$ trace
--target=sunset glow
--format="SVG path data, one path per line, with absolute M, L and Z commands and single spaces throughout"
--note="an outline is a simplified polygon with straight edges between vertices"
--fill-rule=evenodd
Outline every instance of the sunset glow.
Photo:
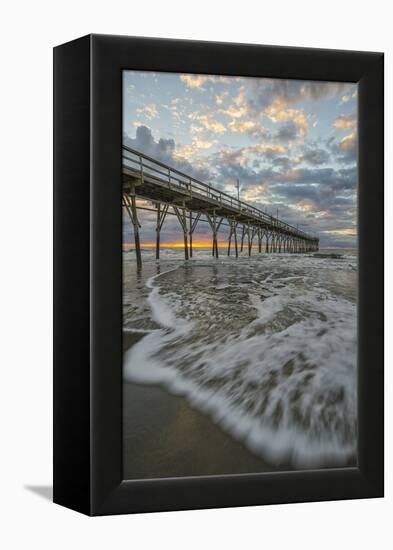
M 161 242 L 160 245 L 163 248 L 167 247 L 168 248 L 184 248 L 184 242 L 182 239 L 181 241 L 165 242 Z M 197 249 L 198 248 L 208 248 L 212 246 L 212 241 L 204 240 L 192 241 L 192 247 Z M 145 248 L 156 248 L 156 242 L 141 242 L 141 246 Z M 228 248 L 228 242 L 223 240 L 218 242 L 218 248 Z M 133 249 L 135 244 L 131 243 L 124 243 L 123 246 L 124 249 Z

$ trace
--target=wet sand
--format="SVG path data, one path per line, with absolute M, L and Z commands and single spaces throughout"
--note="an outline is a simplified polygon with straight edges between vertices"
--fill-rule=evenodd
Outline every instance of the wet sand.
M 240 443 L 234 440 L 213 423 L 208 417 L 193 409 L 183 397 L 173 396 L 160 387 L 139 385 L 124 382 L 124 479 L 137 479 L 207 475 L 234 474 L 275 471 L 279 469 L 271 467 L 260 458 L 250 452 Z

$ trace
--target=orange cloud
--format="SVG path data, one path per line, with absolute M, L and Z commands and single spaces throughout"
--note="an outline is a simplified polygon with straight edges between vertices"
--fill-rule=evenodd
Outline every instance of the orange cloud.
M 355 132 L 354 132 L 342 138 L 342 139 L 339 144 L 339 148 L 343 151 L 351 151 L 355 147 L 356 141 L 357 136 L 356 136 Z
M 283 109 L 282 106 L 284 103 L 279 100 L 273 103 L 264 113 L 271 121 L 275 123 L 280 122 L 286 122 L 291 121 L 298 127 L 300 136 L 304 136 L 307 132 L 308 128 L 308 122 L 307 118 L 302 110 L 294 109 Z
M 196 124 L 191 125 L 191 133 L 199 133 L 205 130 L 215 133 L 220 134 L 224 133 L 226 131 L 226 127 L 220 122 L 212 118 L 208 115 L 204 115 L 196 114 L 197 115 L 192 115 L 192 119 L 197 121 L 201 126 L 194 125 Z
M 250 146 L 243 149 L 247 152 L 254 153 L 264 153 L 285 154 L 288 148 L 281 144 L 267 143 L 260 143 L 255 145 Z
M 237 122 L 233 121 L 230 123 L 228 128 L 233 132 L 244 133 L 254 129 L 257 125 L 254 121 L 248 120 L 250 121 L 241 121 Z
M 231 106 L 226 109 L 220 109 L 220 111 L 219 112 L 232 118 L 236 119 L 241 117 L 245 115 L 246 113 L 246 107 L 242 106 L 243 107 L 235 106 Z
M 216 140 L 206 140 L 198 138 L 194 138 L 191 143 L 192 144 L 182 146 L 180 145 L 178 146 L 175 154 L 175 158 L 179 160 L 186 160 L 195 162 L 195 155 L 197 155 L 200 150 L 204 150 L 209 148 L 216 143 Z
M 202 88 L 205 83 L 209 81 L 214 82 L 230 83 L 231 79 L 228 77 L 211 75 L 191 74 L 181 74 L 180 79 L 185 83 L 187 87 L 192 88 Z
M 222 105 L 224 101 L 229 94 L 229 93 L 227 90 L 220 95 L 216 95 L 215 98 L 215 102 L 218 106 Z
M 356 124 L 356 120 L 354 116 L 350 115 L 339 115 L 334 122 L 333 126 L 337 129 L 350 129 L 350 130 L 354 129 Z
M 336 235 L 349 236 L 357 236 L 357 232 L 356 229 L 348 228 L 345 229 L 330 230 L 326 230 L 322 232 L 324 233 Z
M 150 119 L 155 118 L 159 115 L 158 114 L 157 108 L 155 104 L 148 104 L 144 106 L 144 107 L 136 109 L 137 112 L 146 116 Z
M 197 74 L 196 75 L 192 74 L 180 74 L 180 79 L 185 83 L 187 87 L 194 88 L 201 88 L 206 81 L 210 79 L 209 78 L 211 77 Z
M 266 187 L 262 184 L 257 184 L 249 187 L 246 191 L 242 193 L 242 200 L 248 201 L 252 202 L 257 200 L 259 201 L 262 197 L 266 204 L 269 200 L 265 196 L 271 194 L 271 190 Z

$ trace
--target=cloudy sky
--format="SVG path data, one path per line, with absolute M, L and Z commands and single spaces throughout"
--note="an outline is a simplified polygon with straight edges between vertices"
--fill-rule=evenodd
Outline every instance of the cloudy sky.
M 128 145 L 236 196 L 235 180 L 239 179 L 241 199 L 266 211 L 292 224 L 299 224 L 299 228 L 319 235 L 322 247 L 356 247 L 357 139 L 357 88 L 356 84 L 166 73 L 123 71 L 123 141 Z M 174 243 L 183 239 L 176 217 L 168 216 L 163 227 L 162 243 Z M 147 245 L 155 240 L 155 215 L 141 211 L 142 242 Z M 210 232 L 207 224 L 199 223 L 194 241 L 206 241 Z M 130 224 L 126 222 L 124 238 L 126 242 L 132 240 Z M 226 228 L 223 226 L 220 238 L 224 242 Z

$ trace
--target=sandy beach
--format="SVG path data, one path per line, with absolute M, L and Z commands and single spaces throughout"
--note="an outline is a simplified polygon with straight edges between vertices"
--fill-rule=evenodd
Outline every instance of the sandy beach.
M 159 387 L 124 383 L 124 475 L 126 479 L 138 479 L 206 475 L 234 474 L 275 471 L 279 469 L 271 467 L 260 458 L 250 452 L 241 444 L 225 433 L 206 416 L 193 409 L 184 398 L 173 396 Z

